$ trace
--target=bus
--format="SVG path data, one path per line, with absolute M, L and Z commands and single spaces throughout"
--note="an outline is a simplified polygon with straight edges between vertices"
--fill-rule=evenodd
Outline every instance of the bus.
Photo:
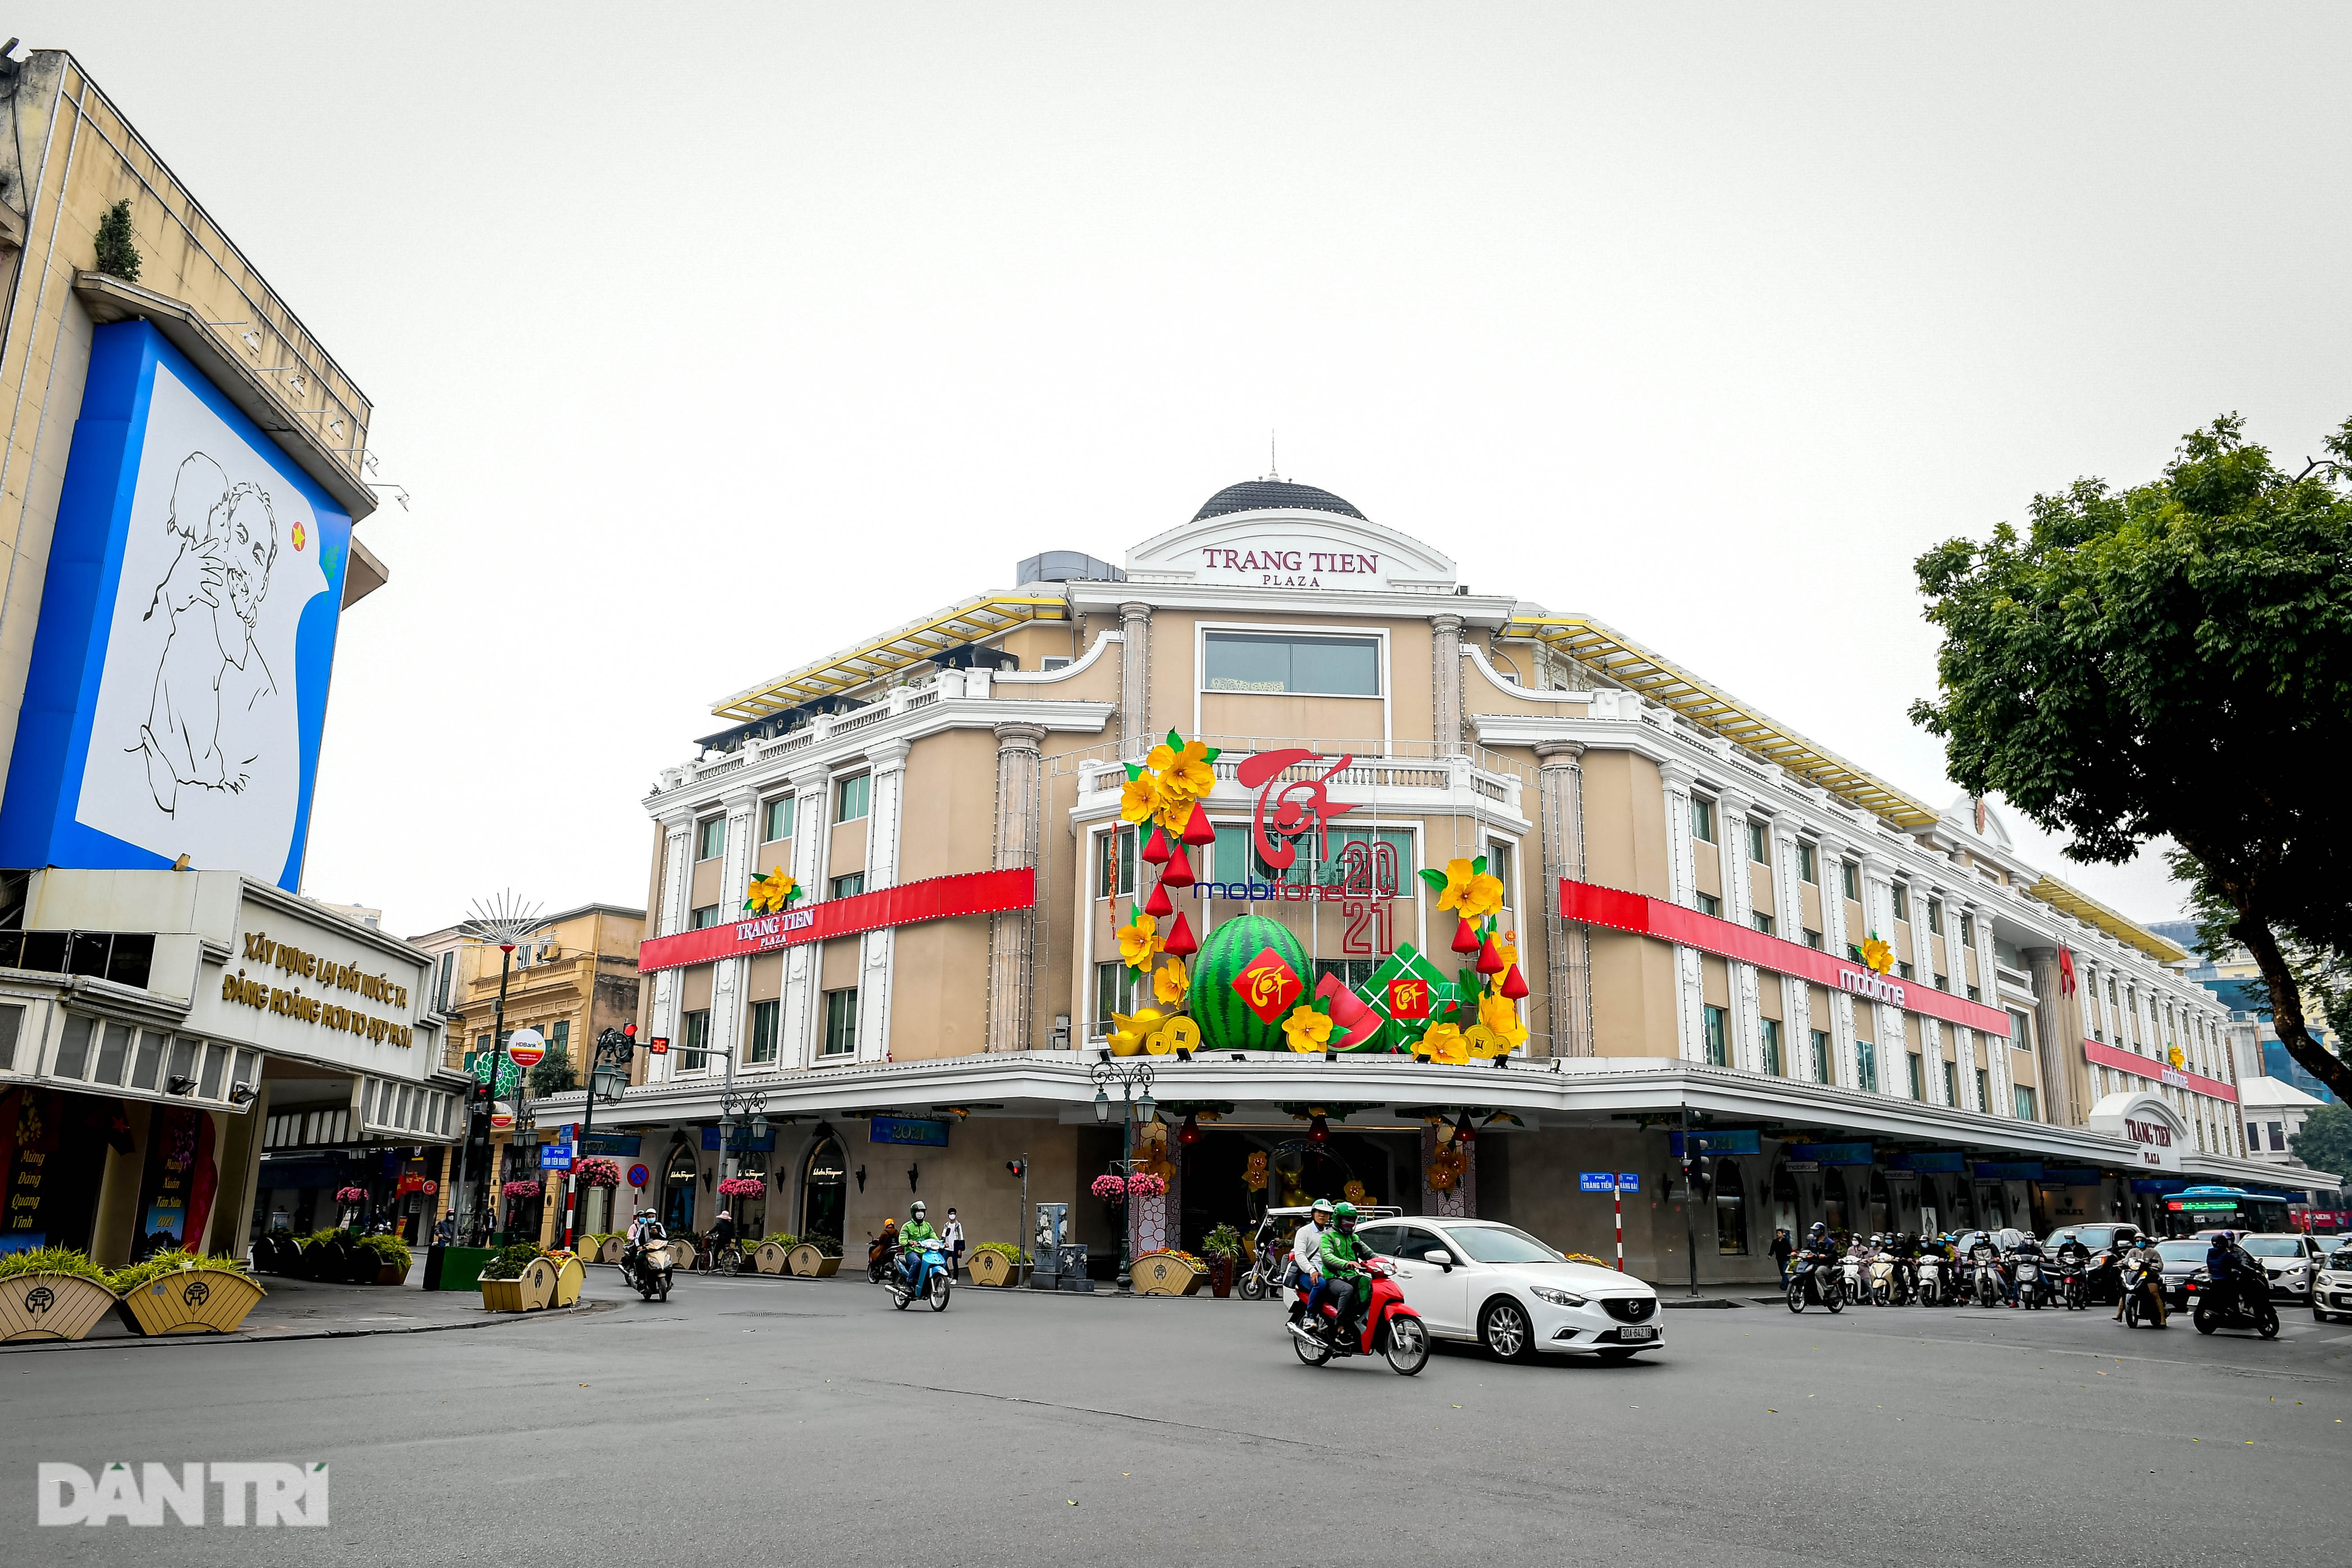
M 2238 1233 L 2282 1233 L 2288 1230 L 2288 1198 L 2228 1186 L 2196 1184 L 2165 1198 L 2162 1226 L 2168 1237 L 2188 1237 L 2203 1231 L 2226 1229 Z

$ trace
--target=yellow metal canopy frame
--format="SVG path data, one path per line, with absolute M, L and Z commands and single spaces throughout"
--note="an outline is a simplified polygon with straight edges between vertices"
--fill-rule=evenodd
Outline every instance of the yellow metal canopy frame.
M 1791 773 L 1907 830 L 1924 829 L 1939 822 L 1940 814 L 1924 803 L 1813 743 L 1750 706 L 1593 619 L 1580 616 L 1513 616 L 1509 633 L 1542 641 L 1709 731 L 1752 750 Z
M 1067 618 L 1066 602 L 1059 596 L 998 593 L 977 595 L 940 613 L 912 621 L 863 643 L 719 700 L 711 710 L 714 716 L 745 721 L 769 717 L 815 699 L 843 693 L 964 645 L 981 641 L 1031 621 L 1060 621 Z
M 1909 832 L 1934 826 L 1941 817 L 1934 808 L 1807 740 L 1757 710 L 1593 619 L 1581 616 L 1513 616 L 1508 632 L 1546 643 L 1715 733 L 1723 735 L 1826 791 Z M 2032 896 L 2167 963 L 2186 958 L 2186 951 L 2055 879 L 2045 876 L 2027 891 Z

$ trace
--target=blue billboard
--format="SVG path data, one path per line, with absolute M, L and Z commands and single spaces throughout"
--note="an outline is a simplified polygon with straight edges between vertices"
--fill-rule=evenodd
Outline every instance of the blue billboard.
M 19 727 L 0 816 L 0 865 L 93 868 L 168 868 L 184 855 L 195 869 L 236 869 L 293 891 L 299 882 L 350 548 L 352 520 L 299 467 L 146 321 L 98 327 L 61 492 Z

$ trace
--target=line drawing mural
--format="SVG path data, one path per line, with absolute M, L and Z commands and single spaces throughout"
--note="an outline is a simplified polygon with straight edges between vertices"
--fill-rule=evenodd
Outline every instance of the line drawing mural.
M 278 547 L 275 510 L 268 490 L 253 482 L 232 483 L 219 463 L 203 452 L 193 452 L 178 464 L 164 528 L 180 542 L 170 567 L 157 586 L 141 620 L 152 622 L 160 611 L 170 629 L 156 669 L 149 711 L 130 751 L 144 753 L 149 788 L 158 810 L 175 817 L 182 786 L 242 793 L 268 741 L 243 721 L 279 690 L 274 675 L 254 636 Z

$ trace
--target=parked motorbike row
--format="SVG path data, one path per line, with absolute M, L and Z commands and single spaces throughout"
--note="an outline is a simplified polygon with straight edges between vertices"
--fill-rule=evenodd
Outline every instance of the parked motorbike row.
M 1956 1258 L 1950 1239 L 1875 1235 L 1853 1240 L 1841 1254 L 1801 1253 L 1790 1260 L 1785 1300 L 1792 1313 L 1816 1304 L 1835 1314 L 1847 1305 L 1998 1306 L 2013 1299 L 2021 1309 L 2084 1310 L 2101 1296 L 2112 1302 L 2119 1290 L 2114 1257 L 2105 1254 L 2046 1256 L 2032 1250 L 2006 1251 L 1984 1241 Z

